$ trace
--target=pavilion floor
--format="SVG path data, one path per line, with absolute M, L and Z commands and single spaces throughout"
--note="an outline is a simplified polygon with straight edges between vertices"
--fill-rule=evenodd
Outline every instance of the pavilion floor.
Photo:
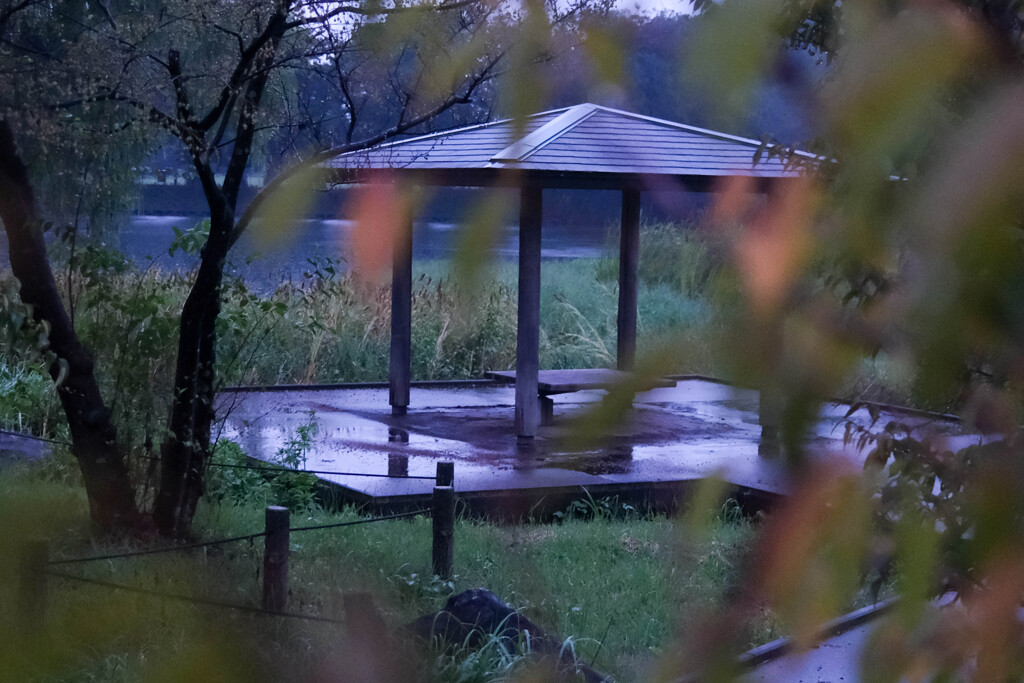
M 270 461 L 301 426 L 313 418 L 320 428 L 307 454 L 306 469 L 353 473 L 319 475 L 335 501 L 363 504 L 378 511 L 413 509 L 427 504 L 434 482 L 407 476 L 433 477 L 437 461 L 454 461 L 456 493 L 469 509 L 503 517 L 544 517 L 575 499 L 613 497 L 620 503 L 671 511 L 697 482 L 712 475 L 728 480 L 741 504 L 762 508 L 788 492 L 792 484 L 783 461 L 759 457 L 758 393 L 702 379 L 681 379 L 672 386 L 638 394 L 627 420 L 612 427 L 598 445 L 579 443 L 573 421 L 603 398 L 603 391 L 585 391 L 555 396 L 555 424 L 541 428 L 535 439 L 517 440 L 513 427 L 514 388 L 483 382 L 413 385 L 409 415 L 392 417 L 386 387 L 368 386 L 341 388 L 298 387 L 263 391 L 227 391 L 221 397 L 230 413 L 223 436 L 238 442 L 249 456 Z M 859 467 L 865 455 L 843 445 L 843 421 L 848 405 L 826 405 L 808 439 L 808 451 L 816 458 L 839 458 Z M 958 423 L 891 412 L 879 421 L 883 425 L 891 418 L 914 424 L 926 423 L 947 436 L 954 448 L 977 438 L 962 432 Z M 866 422 L 869 418 L 863 410 L 855 418 Z

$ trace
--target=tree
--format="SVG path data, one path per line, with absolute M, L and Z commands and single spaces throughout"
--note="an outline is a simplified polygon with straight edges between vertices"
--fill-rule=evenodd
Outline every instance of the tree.
M 45 350 L 49 373 L 54 380 L 72 437 L 72 451 L 80 465 L 93 519 L 101 528 L 112 529 L 135 525 L 139 518 L 134 496 L 115 429 L 96 382 L 91 354 L 79 341 L 56 287 L 43 238 L 43 224 L 27 169 L 18 151 L 8 112 L 0 121 L 0 216 L 6 228 L 12 271 L 21 283 L 21 298 L 41 326 L 41 344 Z M 20 45 L 16 29 L 26 15 L 39 13 L 41 3 L 22 0 L 17 3 L 6 3 L 0 13 L 0 33 L 6 46 L 29 53 L 44 51 L 48 48 L 37 40 L 35 48 Z
M 19 87 L 31 91 L 6 118 L 5 131 L 33 133 L 26 120 L 65 121 L 85 116 L 118 117 L 120 130 L 143 126 L 170 134 L 181 143 L 202 186 L 209 210 L 209 229 L 191 290 L 182 309 L 172 404 L 161 455 L 161 476 L 153 512 L 159 532 L 175 537 L 186 534 L 200 496 L 209 453 L 216 384 L 216 329 L 225 261 L 232 246 L 279 191 L 289 191 L 316 178 L 316 165 L 333 155 L 369 146 L 427 125 L 462 106 L 475 104 L 485 85 L 500 73 L 511 43 L 501 32 L 513 30 L 521 17 L 504 13 L 500 4 L 467 0 L 418 5 L 373 5 L 264 0 L 211 5 L 183 0 L 172 5 L 144 3 L 48 4 L 25 1 L 12 7 L 5 59 L 20 60 Z M 16 268 L 25 301 L 32 304 L 35 317 L 57 331 L 63 310 L 51 276 L 36 284 L 28 271 L 46 263 L 45 247 L 34 212 L 4 215 L 13 252 L 31 259 L 31 265 Z M 253 155 L 271 133 L 285 128 L 309 132 L 320 146 L 269 183 L 243 213 L 238 195 Z M 122 497 L 115 516 L 134 517 L 127 476 L 114 448 L 109 418 L 72 433 L 83 472 L 102 462 L 117 463 L 111 474 Z M 323 121 L 298 123 L 301 113 L 282 126 L 302 96 L 287 92 L 290 83 L 309 78 L 326 81 L 340 93 L 336 126 L 329 132 Z M 11 135 L 1 151 L 11 172 L 1 178 L 8 196 L 15 197 L 19 186 L 32 193 Z M 37 50 L 25 44 L 34 22 L 61 23 L 72 19 L 52 48 Z M 72 376 L 92 377 L 91 362 L 55 345 L 54 377 L 66 363 Z M 539 3 L 524 13 L 542 16 L 541 23 L 564 21 L 580 12 L 584 3 L 549 12 Z M 98 391 L 79 392 L 82 413 L 94 417 L 107 414 Z M 385 63 L 389 92 L 380 98 L 366 89 Z M 105 444 L 98 453 L 77 445 L 86 441 Z M 109 491 L 92 486 L 88 492 L 100 501 Z M 389 120 L 386 126 L 364 124 L 364 119 Z M 96 519 L 107 526 L 111 514 Z M 22 231 L 32 237 L 18 243 Z

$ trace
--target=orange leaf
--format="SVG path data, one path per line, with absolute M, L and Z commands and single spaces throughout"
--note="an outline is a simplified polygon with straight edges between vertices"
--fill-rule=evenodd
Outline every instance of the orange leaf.
M 354 215 L 355 224 L 350 237 L 349 246 L 352 267 L 357 276 L 365 281 L 378 281 L 389 271 L 396 237 L 404 233 L 404 227 L 411 219 L 411 202 L 400 186 L 389 178 L 385 178 L 378 182 L 361 186 L 356 190 Z

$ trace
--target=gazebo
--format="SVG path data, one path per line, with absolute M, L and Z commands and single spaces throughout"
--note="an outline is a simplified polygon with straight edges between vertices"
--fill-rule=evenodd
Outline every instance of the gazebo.
M 372 183 L 401 177 L 408 182 L 432 185 L 476 187 L 495 186 L 516 187 L 520 189 L 517 336 L 515 383 L 515 432 L 518 437 L 534 437 L 541 420 L 538 379 L 539 351 L 542 197 L 543 189 L 597 189 L 622 191 L 617 344 L 617 366 L 620 371 L 631 370 L 635 358 L 637 318 L 637 274 L 641 191 L 649 187 L 671 185 L 681 190 L 707 191 L 719 179 L 734 176 L 774 179 L 798 175 L 777 158 L 754 162 L 758 141 L 591 104 L 580 105 L 538 113 L 518 120 L 510 119 L 402 140 L 339 156 L 328 163 L 336 183 Z M 392 415 L 405 415 L 409 407 L 411 369 L 412 219 L 397 231 L 393 254 L 391 339 L 389 377 Z

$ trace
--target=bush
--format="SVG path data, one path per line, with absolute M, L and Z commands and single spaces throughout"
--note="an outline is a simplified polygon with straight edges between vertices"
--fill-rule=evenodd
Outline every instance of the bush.
M 52 381 L 44 369 L 36 365 L 9 362 L 0 355 L 0 428 L 41 435 L 54 435 L 54 431 L 63 423 Z
M 289 438 L 279 450 L 271 463 L 250 459 L 236 442 L 220 439 L 215 445 L 207 479 L 205 495 L 210 502 L 238 505 L 278 505 L 286 507 L 293 511 L 304 511 L 316 506 L 314 495 L 318 480 L 315 475 L 298 472 L 288 472 L 280 468 L 304 469 L 308 452 L 318 431 L 318 426 L 311 412 L 308 423 L 297 428 L 296 434 Z

